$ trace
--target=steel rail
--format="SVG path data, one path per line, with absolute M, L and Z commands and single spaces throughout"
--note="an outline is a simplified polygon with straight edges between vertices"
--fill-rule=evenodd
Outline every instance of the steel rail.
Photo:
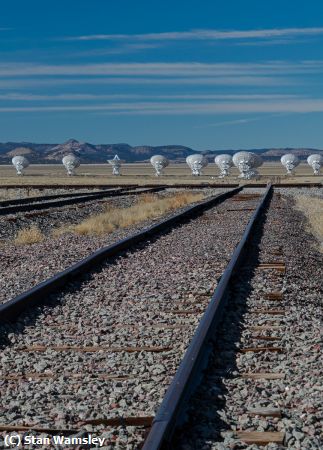
M 82 196 L 59 200 L 49 201 L 51 202 L 33 203 L 23 204 L 11 206 L 0 208 L 0 216 L 3 215 L 14 214 L 19 212 L 23 212 L 35 210 L 41 210 L 56 207 L 60 207 L 73 204 L 84 203 L 95 200 L 108 197 L 135 195 L 143 193 L 152 193 L 167 189 L 166 185 L 152 188 L 144 189 L 141 191 L 124 190 L 112 191 L 105 191 L 100 193 L 84 194 Z
M 98 265 L 109 258 L 120 254 L 120 252 L 128 250 L 140 242 L 144 242 L 150 237 L 166 231 L 168 229 L 197 216 L 206 210 L 218 204 L 241 191 L 243 187 L 240 187 L 218 195 L 188 208 L 184 211 L 177 214 L 135 234 L 127 238 L 121 240 L 109 246 L 103 247 L 65 270 L 44 281 L 27 291 L 8 301 L 0 306 L 0 322 L 11 321 L 15 321 L 20 313 L 27 309 L 44 303 L 47 296 L 60 288 L 64 287 L 67 283 L 92 270 Z
M 158 450 L 170 448 L 169 446 L 173 433 L 176 428 L 184 419 L 187 405 L 189 399 L 202 378 L 202 372 L 206 368 L 212 347 L 211 340 L 214 335 L 218 323 L 221 318 L 227 299 L 227 293 L 233 276 L 241 264 L 251 237 L 260 218 L 271 198 L 273 190 L 271 183 L 267 188 L 264 195 L 249 222 L 239 243 L 233 253 L 230 261 L 225 270 L 193 337 L 181 363 L 174 377 L 156 414 L 150 431 L 143 445 L 143 450 Z
M 30 184 L 24 183 L 26 184 L 1 184 L 0 189 L 33 189 L 42 190 L 50 188 L 51 189 L 64 189 L 73 191 L 73 190 L 93 188 L 97 189 L 116 188 L 121 188 L 129 186 L 132 187 L 136 187 L 139 185 L 133 184 L 92 184 L 50 184 Z
M 69 198 L 87 196 L 94 195 L 106 192 L 111 192 L 116 191 L 120 192 L 122 188 L 118 188 L 114 189 L 101 190 L 92 192 L 84 192 L 57 194 L 42 196 L 26 197 L 6 200 L 0 201 L 0 208 L 10 206 L 18 205 L 27 204 L 49 200 Z

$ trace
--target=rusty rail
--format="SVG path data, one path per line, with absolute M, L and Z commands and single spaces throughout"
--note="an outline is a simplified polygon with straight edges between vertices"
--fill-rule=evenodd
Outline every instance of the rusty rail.
M 273 190 L 271 183 L 267 188 L 257 208 L 251 218 L 245 230 L 240 242 L 234 251 L 230 261 L 225 270 L 195 333 L 190 344 L 155 417 L 150 431 L 144 443 L 143 450 L 157 450 L 170 448 L 171 439 L 175 429 L 182 423 L 185 417 L 186 410 L 189 399 L 201 380 L 203 370 L 206 368 L 211 350 L 211 339 L 221 318 L 227 299 L 228 288 L 234 274 L 238 269 L 244 257 L 249 242 L 257 225 L 271 198 Z

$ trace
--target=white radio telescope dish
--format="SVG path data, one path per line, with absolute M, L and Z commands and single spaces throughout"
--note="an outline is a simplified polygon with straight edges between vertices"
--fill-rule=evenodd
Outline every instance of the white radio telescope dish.
M 323 164 L 323 156 L 319 154 L 312 154 L 307 158 L 307 162 L 312 168 L 315 176 L 316 175 L 320 175 L 320 171 L 321 167 Z
M 166 168 L 169 164 L 169 160 L 165 157 L 161 155 L 155 155 L 150 158 L 150 163 L 151 163 L 155 170 L 155 174 L 156 176 L 160 176 L 163 175 L 164 168 Z
M 220 171 L 219 179 L 220 178 L 221 178 L 229 176 L 230 170 L 230 169 L 233 165 L 232 156 L 227 154 L 222 154 L 217 156 L 216 156 L 214 160 L 215 164 L 219 167 Z
M 262 163 L 262 159 L 257 155 L 251 152 L 242 151 L 237 153 L 233 157 L 233 163 L 238 169 L 240 173 L 239 178 L 249 179 L 258 177 L 259 175 L 255 168 L 260 166 Z
M 12 159 L 12 163 L 16 169 L 17 173 L 17 175 L 23 175 L 23 170 L 29 166 L 29 162 L 26 157 L 22 156 L 14 156 Z
M 75 174 L 75 169 L 79 167 L 80 165 L 80 161 L 78 157 L 77 157 L 73 154 L 69 154 L 65 156 L 64 156 L 62 160 L 62 162 L 66 169 L 69 176 L 74 176 Z
M 192 172 L 192 175 L 197 176 L 203 175 L 202 174 L 202 169 L 208 165 L 208 162 L 206 158 L 201 154 L 194 154 L 192 155 L 191 155 L 186 158 L 186 162 L 190 168 Z
M 287 174 L 290 175 L 294 174 L 295 168 L 300 164 L 300 160 L 299 159 L 296 155 L 292 154 L 286 154 L 281 157 L 281 161 L 282 165 L 286 168 Z

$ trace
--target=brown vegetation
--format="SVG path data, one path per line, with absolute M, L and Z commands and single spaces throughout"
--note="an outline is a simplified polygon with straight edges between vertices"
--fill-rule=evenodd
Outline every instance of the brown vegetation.
M 320 243 L 320 249 L 323 253 L 323 199 L 318 198 L 314 197 L 300 196 L 296 196 L 296 208 L 304 213 L 308 220 L 311 230 L 318 239 Z
M 39 228 L 35 226 L 31 226 L 30 228 L 27 228 L 19 230 L 16 237 L 15 236 L 14 243 L 17 245 L 27 245 L 39 242 L 43 240 L 44 236 Z
M 79 224 L 61 228 L 54 231 L 54 235 L 57 235 L 68 232 L 74 232 L 82 235 L 93 234 L 100 235 L 113 232 L 114 230 L 131 226 L 141 222 L 145 220 L 160 217 L 166 213 L 191 203 L 199 201 L 204 198 L 204 194 L 179 193 L 173 196 L 162 198 L 149 194 L 143 195 L 135 205 L 127 208 L 112 208 L 101 214 L 90 217 Z

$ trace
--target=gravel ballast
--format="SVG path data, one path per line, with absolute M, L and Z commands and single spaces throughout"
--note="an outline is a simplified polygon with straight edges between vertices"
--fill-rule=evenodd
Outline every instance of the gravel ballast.
M 126 208 L 134 204 L 139 200 L 141 196 L 124 196 L 110 199 L 103 202 L 95 202 L 83 205 L 82 208 L 70 206 L 49 211 L 45 216 L 41 215 L 26 219 L 22 216 L 22 222 L 9 222 L 0 218 L 0 229 L 3 236 L 14 235 L 21 228 L 37 225 L 46 236 L 43 241 L 29 245 L 17 245 L 6 239 L 1 245 L 2 258 L 0 260 L 0 267 L 2 275 L 0 279 L 0 304 L 7 301 L 53 275 L 63 270 L 102 247 L 109 245 L 132 234 L 150 226 L 164 218 L 169 217 L 193 205 L 188 205 L 176 211 L 171 212 L 162 217 L 145 221 L 133 226 L 117 230 L 109 234 L 103 235 L 81 235 L 69 233 L 56 237 L 50 235 L 52 230 L 64 224 L 78 223 L 90 216 L 99 213 L 108 208 Z M 170 195 L 175 195 L 178 190 L 171 189 L 157 194 L 159 198 Z M 209 189 L 204 192 L 208 195 L 217 195 L 227 190 Z M 200 192 L 192 190 L 193 193 Z
M 177 437 L 172 448 L 177 450 L 276 449 L 282 448 L 297 449 L 322 449 L 322 439 L 322 357 L 319 351 L 323 269 L 323 256 L 317 251 L 314 237 L 308 233 L 306 220 L 302 213 L 294 209 L 294 201 L 289 193 L 280 197 L 275 195 L 264 226 L 264 231 L 259 245 L 255 242 L 249 258 L 231 292 L 229 301 L 205 377 L 189 404 L 189 419 Z M 236 440 L 236 431 L 281 432 L 285 434 L 283 446 L 271 443 L 266 446 L 249 445 Z M 286 274 L 280 275 L 273 270 L 264 271 L 256 268 L 259 263 L 282 260 L 286 263 Z M 283 374 L 284 378 L 272 380 L 242 378 L 241 373 L 257 373 L 263 372 Z M 240 349 L 258 346 L 282 347 L 282 352 L 241 352 Z M 281 417 L 251 415 L 251 411 L 267 408 L 280 411 Z M 254 313 L 258 309 L 284 309 L 283 313 L 275 315 Z M 280 292 L 284 295 L 281 301 L 270 301 L 266 295 L 274 292 Z M 268 325 L 268 330 L 256 331 L 249 327 Z
M 2 371 L 0 380 L 2 396 L 2 424 L 36 423 L 40 427 L 67 428 L 93 430 L 107 438 L 109 448 L 124 448 L 135 449 L 142 439 L 142 432 L 132 427 L 107 428 L 103 425 L 84 425 L 84 420 L 105 418 L 154 415 L 171 380 L 214 289 L 260 198 L 238 202 L 233 198 L 206 212 L 202 216 L 178 227 L 145 245 L 140 245 L 136 250 L 116 258 L 113 263 L 103 265 L 101 270 L 88 275 L 82 282 L 71 283 L 62 294 L 52 295 L 50 304 L 21 316 L 16 325 L 2 327 L 1 336 L 4 347 L 1 353 Z M 78 350 L 59 350 L 56 346 L 69 346 L 82 348 Z M 147 351 L 139 351 L 144 346 Z

